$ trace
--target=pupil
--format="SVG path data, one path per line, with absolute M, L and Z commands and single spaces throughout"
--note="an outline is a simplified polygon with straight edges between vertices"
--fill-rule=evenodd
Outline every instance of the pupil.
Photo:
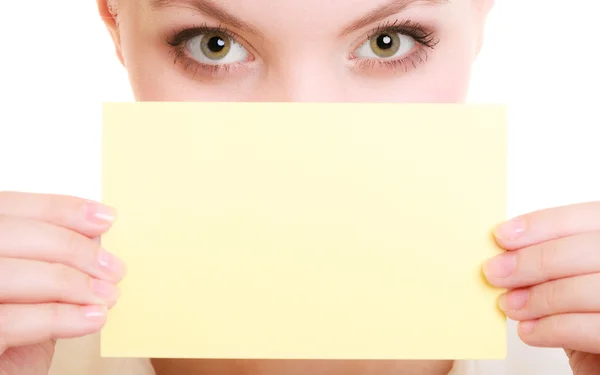
M 213 52 L 217 53 L 222 51 L 225 47 L 226 43 L 223 39 L 217 36 L 211 38 L 210 39 L 207 44 L 208 48 Z
M 392 48 L 393 41 L 391 37 L 390 36 L 386 34 L 381 34 L 377 39 L 377 45 L 380 49 L 384 50 Z

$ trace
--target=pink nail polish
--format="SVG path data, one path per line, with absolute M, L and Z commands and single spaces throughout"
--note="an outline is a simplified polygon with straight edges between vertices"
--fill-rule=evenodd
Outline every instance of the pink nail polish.
M 86 212 L 86 218 L 90 221 L 94 223 L 99 225 L 103 225 L 112 224 L 116 219 L 116 211 L 114 208 L 95 202 L 86 202 L 85 208 Z
M 525 307 L 529 297 L 529 291 L 524 289 L 522 290 L 515 290 L 507 293 L 500 297 L 499 304 L 500 308 L 505 312 L 512 311 L 516 311 L 520 310 Z
M 518 328 L 519 332 L 524 335 L 527 335 L 532 334 L 537 323 L 537 321 L 525 321 L 519 323 Z
M 106 319 L 107 311 L 107 307 L 105 306 L 84 306 L 83 308 L 82 306 L 82 311 L 85 317 L 90 320 L 95 321 L 102 321 Z
M 525 229 L 525 222 L 523 218 L 518 217 L 497 226 L 494 231 L 496 238 L 503 240 L 510 241 L 517 239 L 520 235 L 524 233 Z
M 111 283 L 104 281 L 96 279 L 91 279 L 91 283 L 90 287 L 95 294 L 99 297 L 106 302 L 111 302 L 115 300 L 118 296 L 119 292 L 117 286 Z
M 101 247 L 98 252 L 98 262 L 101 269 L 104 273 L 119 280 L 123 278 L 126 272 L 126 268 L 124 263 L 118 258 Z
M 484 273 L 488 279 L 492 278 L 505 278 L 511 275 L 514 271 L 516 267 L 516 254 L 512 253 L 504 253 L 493 258 L 487 261 L 484 266 Z

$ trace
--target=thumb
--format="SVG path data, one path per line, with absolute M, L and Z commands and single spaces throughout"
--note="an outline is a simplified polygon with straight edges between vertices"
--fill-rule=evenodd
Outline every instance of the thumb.
M 0 375 L 48 375 L 54 353 L 55 345 L 55 341 L 48 341 L 43 343 L 21 347 L 9 348 L 0 355 Z
M 569 359 L 569 363 L 574 375 L 593 375 L 600 374 L 600 355 L 598 354 L 588 353 L 577 351 L 565 349 L 565 351 Z

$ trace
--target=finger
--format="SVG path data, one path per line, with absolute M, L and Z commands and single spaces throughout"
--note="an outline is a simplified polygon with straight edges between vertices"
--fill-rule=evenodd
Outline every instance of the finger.
M 106 281 L 95 279 L 84 273 L 62 264 L 16 259 L 0 258 L 0 303 L 38 303 L 57 302 L 84 305 L 97 305 L 106 304 L 110 306 L 114 305 L 119 296 L 119 291 L 116 285 Z
M 71 196 L 39 194 L 12 192 L 0 192 L 0 216 L 15 216 L 44 222 L 76 231 L 88 237 L 96 237 L 106 232 L 114 221 L 116 216 L 115 210 L 99 203 Z
M 123 262 L 102 248 L 97 241 L 71 230 L 34 220 L 15 217 L 0 216 L 0 257 L 36 260 L 54 263 L 61 263 L 77 269 L 99 279 L 116 282 L 122 279 L 126 271 Z
M 510 289 L 531 286 L 551 280 L 598 272 L 600 272 L 600 231 L 598 232 L 588 232 L 545 242 L 514 251 L 506 252 L 495 257 L 484 264 L 484 273 L 491 284 L 497 287 Z
M 518 326 L 519 335 L 524 343 L 536 347 L 563 348 L 591 353 L 600 354 L 600 324 L 600 314 L 595 313 L 581 314 L 566 314 L 554 315 L 534 321 L 521 322 Z
M 600 273 L 567 278 L 552 281 L 537 285 L 530 288 L 512 290 L 501 296 L 499 302 L 500 308 L 504 311 L 508 318 L 518 321 L 532 320 L 552 315 L 568 313 L 577 313 L 600 312 L 600 298 L 598 298 L 598 290 L 600 290 Z
M 600 231 L 600 202 L 591 202 L 565 206 L 537 211 L 518 217 L 498 226 L 495 230 L 496 239 L 499 245 L 507 250 L 513 250 L 555 239 L 592 231 Z
M 106 306 L 82 306 L 63 304 L 47 304 L 33 305 L 0 305 L 0 354 L 8 348 L 29 345 L 51 340 L 72 338 L 84 336 L 99 331 L 106 322 Z

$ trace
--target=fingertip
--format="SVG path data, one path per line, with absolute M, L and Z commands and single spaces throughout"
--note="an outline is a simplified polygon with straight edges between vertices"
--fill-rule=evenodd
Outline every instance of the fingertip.
M 528 321 L 523 321 L 518 323 L 518 327 L 517 327 L 519 335 L 522 339 L 529 337 L 533 334 L 538 321 L 536 320 L 530 320 Z
M 98 202 L 92 201 L 85 201 L 83 206 L 85 217 L 89 222 L 103 227 L 110 227 L 116 221 L 117 217 L 117 212 L 115 208 Z
M 115 209 L 111 207 L 95 201 L 83 200 L 80 204 L 79 208 L 80 214 L 80 222 L 78 231 L 83 234 L 100 242 L 100 236 L 109 231 L 112 227 L 117 218 Z
M 526 225 L 525 219 L 522 217 L 516 217 L 505 222 L 498 224 L 493 230 L 493 235 L 497 243 L 503 248 L 507 250 L 511 250 L 515 248 L 515 244 L 521 237 L 525 233 Z
M 69 333 L 71 337 L 78 337 L 99 332 L 104 326 L 106 324 L 108 307 L 104 304 L 100 304 L 96 305 L 89 305 L 77 306 L 78 324 L 78 330 L 77 334 L 73 335 L 74 332 Z
M 102 247 L 99 247 L 97 254 L 97 262 L 100 268 L 105 275 L 110 278 L 111 281 L 118 283 L 122 281 L 126 275 L 127 271 L 127 267 L 125 263 L 118 257 L 108 251 Z
M 107 313 L 108 309 L 106 305 L 90 305 L 81 307 L 81 312 L 86 319 L 91 322 L 96 323 L 102 323 L 106 321 Z
M 121 292 L 119 288 L 117 288 L 114 296 L 111 300 L 107 302 L 106 306 L 108 309 L 109 310 L 113 308 L 117 303 L 121 295 Z
M 515 253 L 504 253 L 487 260 L 482 266 L 483 275 L 490 284 L 495 287 L 508 287 L 510 283 L 509 277 L 514 273 L 516 269 L 517 261 Z

